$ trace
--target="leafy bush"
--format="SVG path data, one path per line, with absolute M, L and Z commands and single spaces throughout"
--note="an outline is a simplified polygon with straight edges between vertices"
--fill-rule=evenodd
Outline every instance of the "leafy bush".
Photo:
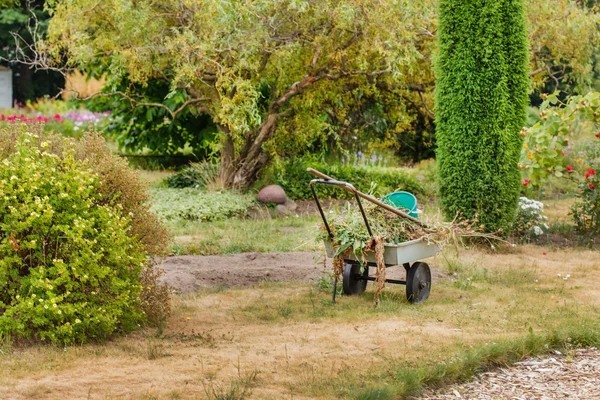
M 595 239 L 600 235 L 600 179 L 597 177 L 600 172 L 600 133 L 597 141 L 592 144 L 584 153 L 585 162 L 588 167 L 585 174 L 579 174 L 579 182 L 578 186 L 580 191 L 579 195 L 580 199 L 572 208 L 571 212 L 575 222 L 575 230 L 580 238 L 589 243 L 593 243 Z
M 162 188 L 151 190 L 151 195 L 153 200 L 152 211 L 169 221 L 185 220 L 186 221 L 206 221 L 221 220 L 237 216 L 244 216 L 248 210 L 255 202 L 253 195 L 244 195 L 231 192 L 216 193 L 204 192 L 198 189 L 190 188 L 180 189 Z
M 0 295 L 0 332 L 62 344 L 105 338 L 118 331 L 127 332 L 136 328 L 144 320 L 139 301 L 141 267 L 146 261 L 146 254 L 128 233 L 130 220 L 119 204 L 110 204 L 103 195 L 101 180 L 88 163 L 77 159 L 75 144 L 63 139 L 62 143 L 41 141 L 37 147 L 35 134 L 25 133 L 18 136 L 13 143 L 15 150 L 3 158 L 0 173 L 0 284 L 3 289 Z M 63 148 L 59 151 L 52 151 L 51 147 Z
M 441 0 L 439 4 L 440 15 L 439 48 L 436 66 L 436 133 L 441 207 L 448 218 L 453 218 L 458 214 L 469 220 L 478 218 L 488 232 L 510 227 L 514 219 L 520 188 L 520 174 L 517 166 L 522 140 L 519 134 L 525 122 L 529 88 L 527 36 L 523 0 L 500 0 L 492 2 Z
M 171 235 L 165 228 L 155 214 L 150 211 L 150 196 L 147 191 L 144 183 L 140 181 L 138 173 L 128 167 L 127 161 L 113 154 L 107 146 L 105 141 L 100 134 L 90 133 L 77 142 L 77 157 L 82 160 L 88 160 L 94 172 L 100 175 L 100 181 L 99 192 L 102 196 L 102 204 L 121 205 L 124 215 L 129 216 L 131 227 L 129 233 L 139 241 L 145 251 L 152 255 L 162 255 L 166 254 Z
M 295 200 L 312 199 L 312 194 L 308 183 L 316 177 L 306 172 L 308 166 L 338 180 L 347 181 L 363 192 L 371 191 L 374 196 L 381 196 L 399 190 L 410 192 L 418 196 L 428 194 L 424 186 L 416 179 L 403 170 L 396 168 L 381 168 L 335 164 L 330 164 L 299 158 L 294 158 L 272 166 L 272 174 L 268 177 L 271 182 L 282 186 L 288 196 Z M 320 185 L 315 188 L 321 198 L 346 199 L 353 198 L 352 194 L 339 188 L 331 186 Z
M 218 185 L 219 165 L 214 163 L 205 161 L 197 163 L 192 163 L 177 173 L 166 178 L 165 182 L 168 187 L 175 188 L 184 188 L 191 187 L 203 189 L 211 189 Z
M 534 238 L 543 234 L 548 229 L 547 218 L 544 214 L 543 203 L 526 197 L 520 197 L 518 205 L 517 212 L 513 226 L 513 234 L 520 239 L 523 240 Z

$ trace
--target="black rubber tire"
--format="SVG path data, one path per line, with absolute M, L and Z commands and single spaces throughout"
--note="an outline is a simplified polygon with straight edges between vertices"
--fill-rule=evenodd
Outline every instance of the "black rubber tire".
M 366 290 L 367 280 L 361 279 L 361 273 L 359 264 L 355 264 L 347 263 L 344 268 L 343 277 L 343 293 L 346 295 L 355 295 L 362 294 Z M 366 265 L 365 268 L 369 268 Z
M 424 302 L 429 296 L 431 288 L 431 273 L 428 265 L 423 262 L 415 262 L 408 271 L 406 282 L 406 293 L 408 301 L 415 304 Z

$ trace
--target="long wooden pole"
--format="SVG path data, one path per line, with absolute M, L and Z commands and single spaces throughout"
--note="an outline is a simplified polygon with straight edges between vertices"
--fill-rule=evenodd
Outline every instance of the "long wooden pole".
M 410 220 L 426 228 L 427 226 L 417 219 L 407 214 L 400 210 L 382 202 L 379 200 L 373 197 L 361 192 L 356 189 L 352 190 L 352 188 L 345 186 L 341 186 L 346 190 L 355 193 L 362 198 L 375 204 L 397 215 Z M 337 180 L 324 174 L 316 170 L 308 167 L 306 171 L 322 179 L 327 180 L 331 180 L 335 181 Z

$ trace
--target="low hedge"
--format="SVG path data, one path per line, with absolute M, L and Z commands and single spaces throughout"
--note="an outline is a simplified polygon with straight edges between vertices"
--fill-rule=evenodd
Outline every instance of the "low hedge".
M 161 217 L 170 222 L 191 221 L 208 221 L 221 220 L 234 217 L 243 217 L 247 212 L 249 208 L 255 204 L 254 195 L 248 194 L 239 194 L 231 192 L 216 193 L 206 192 L 199 189 L 191 188 L 176 189 L 170 188 L 151 189 L 152 206 L 151 210 Z
M 273 166 L 268 180 L 283 187 L 287 195 L 294 200 L 312 199 L 309 183 L 315 177 L 305 171 L 310 167 L 338 180 L 349 182 L 362 192 L 370 192 L 375 196 L 380 197 L 395 191 L 407 191 L 419 196 L 425 196 L 429 194 L 425 186 L 414 177 L 404 170 L 399 168 L 387 168 L 333 164 L 329 164 L 302 159 L 293 159 Z M 334 199 L 346 199 L 351 198 L 352 194 L 339 188 L 332 186 L 319 185 L 316 190 L 320 197 Z

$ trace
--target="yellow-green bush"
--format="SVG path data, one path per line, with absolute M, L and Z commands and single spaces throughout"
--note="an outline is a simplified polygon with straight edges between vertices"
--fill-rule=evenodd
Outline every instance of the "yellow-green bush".
M 166 232 L 149 212 L 143 187 L 116 158 L 110 155 L 98 136 L 92 136 L 81 142 L 42 132 L 26 132 L 30 127 L 15 126 L 0 129 L 0 286 L 4 289 L 0 294 L 0 333 L 19 338 L 37 339 L 59 344 L 81 343 L 91 339 L 102 340 L 117 332 L 128 332 L 144 323 L 147 315 L 153 314 L 150 322 L 156 321 L 156 311 L 147 307 L 157 303 L 141 292 L 150 268 L 148 255 L 165 246 Z M 160 235 L 156 238 L 137 235 L 135 229 L 142 230 L 145 220 L 157 222 L 155 227 L 149 227 Z M 168 297 L 160 296 L 164 303 L 158 312 L 163 320 L 169 311 Z M 162 289 L 153 292 L 163 293 Z

